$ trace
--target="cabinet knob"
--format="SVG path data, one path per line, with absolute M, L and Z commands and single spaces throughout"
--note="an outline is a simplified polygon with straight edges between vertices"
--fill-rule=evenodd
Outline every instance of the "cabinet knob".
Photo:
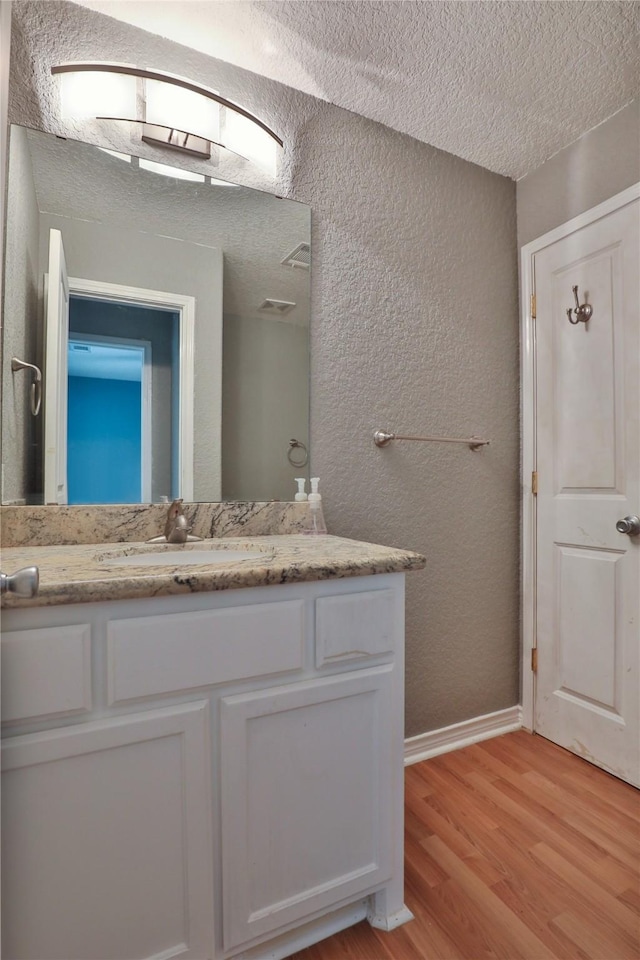
M 32 598 L 37 594 L 39 583 L 39 571 L 37 566 L 22 568 L 22 569 L 11 575 L 0 573 L 0 593 L 9 592 L 23 598 Z

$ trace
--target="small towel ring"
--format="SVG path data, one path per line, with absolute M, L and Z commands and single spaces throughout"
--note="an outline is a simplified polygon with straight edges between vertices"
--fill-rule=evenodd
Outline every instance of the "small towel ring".
M 298 468 L 306 466 L 308 462 L 308 453 L 306 445 L 302 442 L 297 440 L 294 438 L 289 440 L 289 448 L 287 452 L 287 458 L 290 464 L 295 467 Z M 300 450 L 301 452 L 298 456 L 294 456 L 294 450 Z

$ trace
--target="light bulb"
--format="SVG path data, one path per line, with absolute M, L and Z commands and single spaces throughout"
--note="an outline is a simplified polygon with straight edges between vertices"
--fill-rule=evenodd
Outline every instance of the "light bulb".
M 97 71 L 81 71 L 61 74 L 61 111 L 63 119 L 85 119 L 103 117 L 132 120 L 136 120 L 136 78 L 130 75 Z
M 273 175 L 277 173 L 278 144 L 265 130 L 256 123 L 231 109 L 227 108 L 225 112 L 225 128 L 224 145 L 230 150 L 251 161 Z
M 205 96 L 168 82 L 145 80 L 146 122 L 190 133 L 211 141 L 219 142 L 219 105 Z
M 203 175 L 179 168 L 149 160 L 141 158 L 139 160 L 139 167 L 154 173 L 174 178 L 197 182 L 205 182 L 205 176 Z

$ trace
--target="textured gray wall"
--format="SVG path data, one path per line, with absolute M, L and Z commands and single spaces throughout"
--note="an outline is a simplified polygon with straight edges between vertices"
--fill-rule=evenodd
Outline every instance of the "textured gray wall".
M 2 396 L 2 501 L 18 503 L 29 502 L 39 486 L 36 475 L 35 450 L 36 433 L 42 430 L 42 411 L 36 419 L 30 413 L 31 371 L 11 372 L 11 360 L 14 356 L 27 362 L 42 366 L 41 346 L 38 342 L 38 306 L 40 274 L 38 260 L 39 215 L 29 152 L 24 131 L 18 131 L 11 139 L 11 187 L 7 207 L 7 247 L 3 317 L 11 318 L 11 322 L 3 325 Z
M 311 442 L 312 472 L 321 476 L 325 513 L 331 533 L 421 550 L 428 556 L 427 570 L 407 576 L 407 737 L 512 705 L 518 702 L 518 335 L 515 185 L 510 181 L 359 116 L 155 36 L 66 3 L 15 3 L 10 120 L 62 133 L 49 66 L 66 60 L 105 59 L 156 67 L 200 81 L 253 110 L 282 135 L 286 145 L 280 193 L 312 204 Z M 375 448 L 370 437 L 377 426 L 409 433 L 479 434 L 491 437 L 492 446 L 474 454 L 462 446 L 400 443 L 385 450 Z
M 566 148 L 558 153 L 536 170 L 517 182 L 518 246 L 523 245 L 640 181 L 640 100 L 635 100 L 622 110 Z
M 4 0 L 0 5 L 0 251 L 4 250 L 5 202 L 6 174 L 8 155 L 8 103 L 9 71 L 11 28 L 11 0 Z M 3 267 L 2 256 L 0 256 L 0 292 L 2 291 L 3 279 Z M 0 358 L 2 355 L 2 350 L 0 345 Z
M 223 338 L 222 459 L 222 497 L 226 500 L 292 500 L 296 488 L 294 477 L 309 476 L 308 466 L 296 469 L 288 462 L 289 439 L 295 438 L 306 444 L 308 431 L 309 342 L 307 328 L 268 318 L 244 317 L 225 313 Z M 299 459 L 301 453 L 297 450 L 294 458 Z

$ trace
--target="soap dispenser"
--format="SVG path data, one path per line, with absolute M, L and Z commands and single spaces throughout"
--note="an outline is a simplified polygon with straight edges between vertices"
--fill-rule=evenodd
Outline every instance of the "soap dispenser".
M 302 477 L 303 478 L 294 478 L 298 486 L 298 490 L 295 495 L 294 500 L 297 502 L 307 501 L 307 494 L 305 491 L 306 478 Z
M 317 535 L 326 534 L 327 530 L 323 515 L 322 502 L 322 498 L 318 490 L 319 482 L 319 478 L 315 477 L 310 479 L 311 487 L 311 491 L 308 496 L 309 513 L 308 517 L 308 521 L 303 532 L 312 535 Z

